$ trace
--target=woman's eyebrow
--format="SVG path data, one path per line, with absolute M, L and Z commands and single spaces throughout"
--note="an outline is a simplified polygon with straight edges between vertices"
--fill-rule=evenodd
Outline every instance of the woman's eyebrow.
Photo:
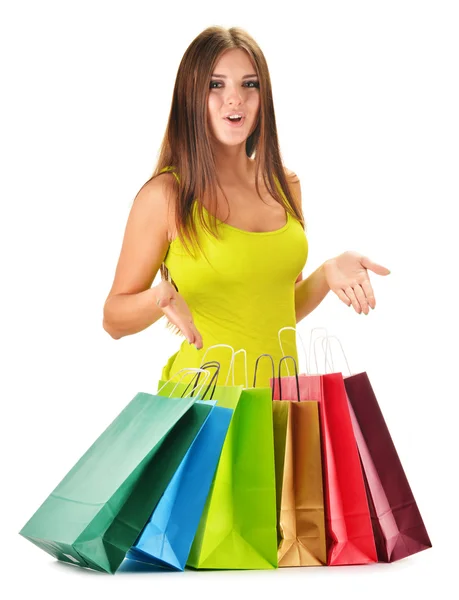
M 227 77 L 226 75 L 213 73 L 212 76 L 213 77 L 218 77 L 226 79 Z M 243 79 L 246 79 L 252 77 L 257 77 L 257 74 L 251 74 L 247 75 L 245 75 L 241 78 Z

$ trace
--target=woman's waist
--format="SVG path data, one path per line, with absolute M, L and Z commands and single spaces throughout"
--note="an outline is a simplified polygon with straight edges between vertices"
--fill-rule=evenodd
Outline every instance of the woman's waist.
M 280 328 L 287 326 L 295 326 L 296 320 L 294 300 L 290 299 L 259 303 L 255 306 L 243 301 L 239 304 L 231 303 L 210 306 L 203 303 L 195 303 L 191 311 L 194 322 L 201 334 L 206 333 L 214 336 L 223 335 L 227 337 L 242 336 L 250 339 L 255 337 L 277 335 Z

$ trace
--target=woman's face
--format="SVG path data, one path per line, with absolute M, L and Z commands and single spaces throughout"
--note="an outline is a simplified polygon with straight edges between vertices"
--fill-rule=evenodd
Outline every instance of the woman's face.
M 227 145 L 237 145 L 244 142 L 255 128 L 260 104 L 259 81 L 251 61 L 246 51 L 239 49 L 233 49 L 224 52 L 215 65 L 211 79 L 208 100 L 208 121 L 213 136 L 220 142 Z M 241 122 L 230 122 L 225 118 L 227 114 L 234 111 L 239 112 L 243 115 Z

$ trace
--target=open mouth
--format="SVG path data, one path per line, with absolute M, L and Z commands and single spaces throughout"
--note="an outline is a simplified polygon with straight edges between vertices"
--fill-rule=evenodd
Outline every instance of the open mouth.
M 245 120 L 245 117 L 233 118 L 225 117 L 224 120 L 233 126 L 241 126 Z

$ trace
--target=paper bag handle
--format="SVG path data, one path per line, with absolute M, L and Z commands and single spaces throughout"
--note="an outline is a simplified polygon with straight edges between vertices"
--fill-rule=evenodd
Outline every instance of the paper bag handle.
M 174 377 L 179 374 L 182 373 L 182 374 L 179 380 L 175 385 L 171 392 L 170 392 L 169 396 L 170 398 L 179 383 L 185 374 L 181 372 L 202 372 L 206 374 L 206 377 L 201 385 L 201 389 L 205 384 L 211 372 L 202 369 L 192 368 L 183 368 L 178 371 L 158 389 L 156 393 L 157 395 L 161 395 L 159 393 L 167 384 L 167 383 L 171 382 Z M 183 395 L 188 388 L 190 384 L 188 384 L 183 393 L 181 397 L 187 397 Z M 190 383 L 194 380 L 194 376 L 193 378 Z
M 299 337 L 303 350 L 306 361 L 306 374 L 309 374 L 309 364 L 308 355 L 306 352 L 304 343 L 302 338 L 297 328 L 291 326 L 287 326 L 279 329 L 278 334 L 278 338 L 281 351 L 283 356 L 286 356 L 282 345 L 281 336 L 281 332 L 286 330 L 290 330 L 294 331 L 297 336 Z M 290 376 L 290 373 L 287 365 L 286 364 L 287 371 L 287 375 Z M 296 343 L 296 337 L 295 340 Z
M 205 400 L 204 399 L 206 395 L 213 383 L 215 383 L 209 400 L 212 400 L 216 387 L 221 365 L 218 361 L 209 361 L 201 365 L 202 369 L 206 368 L 207 369 L 215 366 L 216 370 L 209 383 L 207 388 L 203 394 L 201 400 Z M 196 384 L 199 380 L 200 374 L 198 374 Z
M 256 378 L 258 366 L 258 363 L 261 358 L 265 356 L 270 358 L 272 365 L 273 381 L 275 378 L 275 372 L 274 361 L 272 355 L 265 353 L 257 357 L 254 369 L 254 373 L 253 388 L 257 387 L 256 386 Z M 272 401 L 274 398 L 274 387 L 272 390 Z
M 332 361 L 332 367 L 334 371 L 332 356 L 331 351 L 331 345 L 329 344 L 329 340 L 334 339 L 339 343 L 341 350 L 343 355 L 350 375 L 352 376 L 352 373 L 345 353 L 342 345 L 341 342 L 337 336 L 333 335 L 329 336 L 328 335 L 326 336 L 321 336 L 323 337 L 322 346 L 323 347 L 325 340 L 327 343 L 327 349 L 325 352 L 325 356 L 327 356 L 327 351 L 329 347 L 330 349 L 330 357 Z M 325 372 L 327 372 L 327 361 L 325 361 Z
M 295 359 L 292 355 L 287 355 L 283 357 L 279 360 L 278 375 L 279 396 L 279 400 L 282 400 L 281 374 L 281 365 L 282 361 L 290 357 L 293 361 L 295 370 L 295 375 L 297 391 L 298 403 L 300 400 L 300 395 L 299 384 L 297 364 Z M 273 387 L 273 394 L 274 392 L 274 385 Z
M 249 388 L 248 387 L 248 377 L 247 356 L 247 351 L 242 348 L 234 352 L 234 359 L 237 354 L 238 354 L 242 352 L 244 353 L 245 365 L 245 389 Z M 233 386 L 235 385 L 235 381 L 234 374 L 235 376 L 234 369 L 234 363 L 235 361 L 233 359 L 232 368 L 232 378 Z
M 202 360 L 203 362 L 205 358 L 210 349 L 218 347 L 224 347 L 229 348 L 232 352 L 232 356 L 230 364 L 228 371 L 227 377 L 224 384 L 225 386 L 228 385 L 228 381 L 231 370 L 233 366 L 235 352 L 233 347 L 227 344 L 214 344 L 216 345 L 209 346 L 206 350 L 203 357 L 202 356 Z M 233 375 L 233 385 L 234 383 L 234 373 Z

